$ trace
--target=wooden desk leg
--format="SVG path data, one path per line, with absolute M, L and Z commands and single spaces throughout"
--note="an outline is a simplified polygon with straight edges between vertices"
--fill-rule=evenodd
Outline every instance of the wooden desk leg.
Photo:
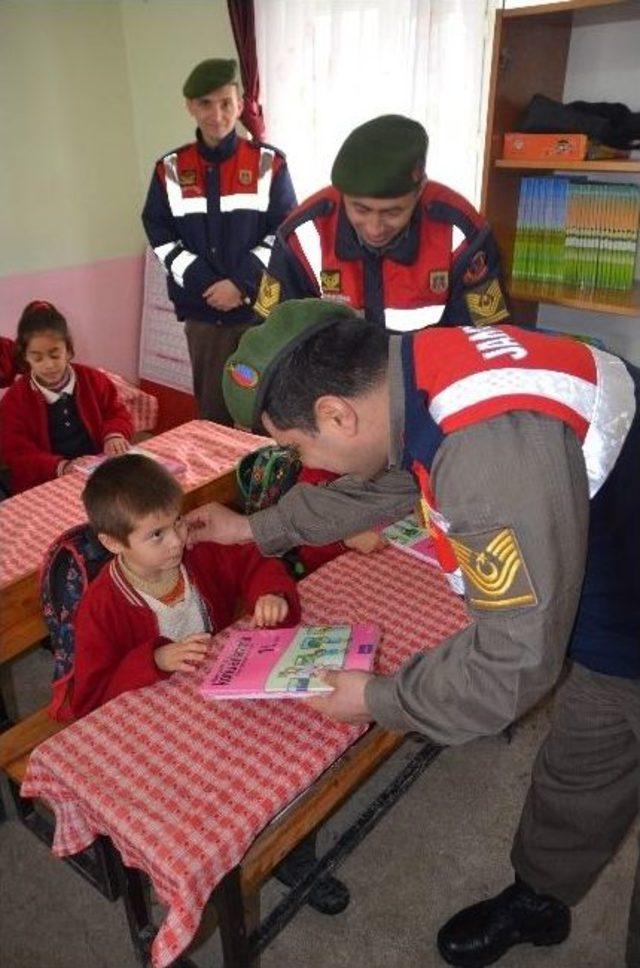
M 224 963 L 225 968 L 250 968 L 251 964 L 247 936 L 244 907 L 240 878 L 240 868 L 236 867 L 226 875 L 212 894 L 212 899 L 216 909 L 221 939 Z
M 249 939 L 253 932 L 259 928 L 261 915 L 260 892 L 256 891 L 255 893 L 244 897 L 244 910 L 245 928 Z M 251 945 L 249 945 L 250 962 L 251 968 L 260 968 L 260 955 L 252 955 Z
M 120 886 L 128 924 L 131 937 L 139 964 L 144 968 L 150 964 L 149 955 L 149 949 L 155 935 L 155 928 L 152 921 L 148 902 L 146 897 L 143 876 L 140 871 L 125 866 L 116 848 L 111 845 L 112 861 Z

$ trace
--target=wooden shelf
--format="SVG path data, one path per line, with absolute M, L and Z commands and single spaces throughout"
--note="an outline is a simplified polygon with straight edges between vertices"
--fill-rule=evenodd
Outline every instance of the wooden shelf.
M 540 170 L 598 172 L 604 171 L 622 173 L 640 173 L 640 160 L 623 160 L 619 159 L 597 160 L 569 161 L 562 163 L 560 159 L 545 161 L 531 161 L 504 159 L 498 159 L 494 162 L 496 168 L 515 170 Z
M 558 0 L 560 2 L 540 4 L 533 4 L 528 6 L 508 8 L 501 11 L 503 18 L 508 19 L 557 14 L 583 10 L 596 7 L 623 7 L 629 0 Z
M 555 304 L 577 309 L 628 316 L 640 315 L 640 283 L 636 282 L 633 289 L 626 291 L 606 289 L 586 289 L 549 283 L 517 281 L 512 280 L 508 287 L 511 297 L 531 302 L 541 302 Z

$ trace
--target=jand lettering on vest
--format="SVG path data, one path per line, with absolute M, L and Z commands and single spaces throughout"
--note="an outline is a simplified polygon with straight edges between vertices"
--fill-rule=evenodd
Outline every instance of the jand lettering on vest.
M 470 340 L 476 347 L 484 360 L 490 360 L 502 356 L 507 356 L 514 360 L 524 359 L 528 354 L 526 349 L 511 335 L 497 328 L 489 327 L 479 330 L 473 327 L 462 327 L 468 335 Z

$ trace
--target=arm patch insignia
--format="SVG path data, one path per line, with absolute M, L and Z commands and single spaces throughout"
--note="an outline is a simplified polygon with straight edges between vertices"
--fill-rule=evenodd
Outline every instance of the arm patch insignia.
M 264 272 L 261 279 L 258 295 L 254 307 L 255 312 L 266 318 L 274 307 L 279 303 L 281 294 L 281 286 L 280 282 L 268 273 Z
M 469 604 L 478 608 L 494 610 L 535 605 L 538 601 L 513 528 L 502 528 L 473 535 L 465 535 L 464 543 L 448 534 L 464 578 L 466 596 Z
M 464 294 L 465 301 L 474 325 L 481 326 L 494 324 L 508 317 L 509 315 L 498 279 L 494 279 Z

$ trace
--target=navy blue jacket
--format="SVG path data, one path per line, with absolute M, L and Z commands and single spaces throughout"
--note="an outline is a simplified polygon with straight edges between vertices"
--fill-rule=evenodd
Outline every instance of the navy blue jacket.
M 167 154 L 156 163 L 141 219 L 149 241 L 167 274 L 168 293 L 179 318 L 203 321 L 249 322 L 256 318 L 251 307 L 255 300 L 262 272 L 268 263 L 277 228 L 297 202 L 284 156 L 276 149 L 260 142 L 251 142 L 232 132 L 214 149 L 207 147 L 198 130 L 197 141 L 183 146 Z M 210 308 L 201 294 L 210 286 L 221 279 L 231 279 L 243 293 L 244 305 L 226 313 Z

